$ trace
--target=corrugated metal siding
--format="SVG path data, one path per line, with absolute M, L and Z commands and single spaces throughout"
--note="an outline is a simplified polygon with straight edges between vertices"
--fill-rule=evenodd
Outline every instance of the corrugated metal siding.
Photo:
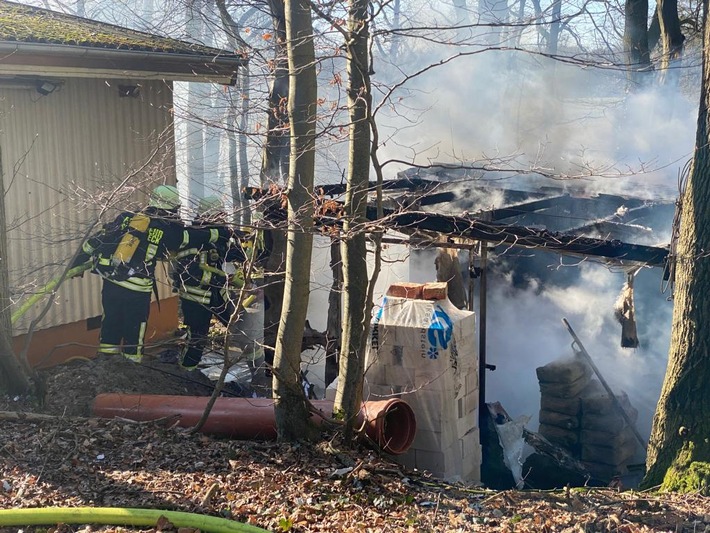
M 145 200 L 145 194 L 155 182 L 175 183 L 174 137 L 171 117 L 172 87 L 161 82 L 142 82 L 140 98 L 118 97 L 118 80 L 69 79 L 56 91 L 44 97 L 32 89 L 9 89 L 0 87 L 0 151 L 6 196 L 11 293 L 17 302 L 59 274 L 77 247 L 90 224 L 96 222 L 102 207 L 110 203 L 113 209 L 105 213 L 100 222 L 111 220 L 119 210 Z M 54 304 L 37 327 L 42 328 L 69 323 L 100 314 L 100 279 L 88 274 L 82 278 L 69 281 L 62 287 Z M 43 306 L 38 305 L 15 324 L 15 334 L 24 332 Z M 170 292 L 165 283 L 161 283 L 164 297 Z M 126 184 L 117 192 L 113 192 L 124 179 Z

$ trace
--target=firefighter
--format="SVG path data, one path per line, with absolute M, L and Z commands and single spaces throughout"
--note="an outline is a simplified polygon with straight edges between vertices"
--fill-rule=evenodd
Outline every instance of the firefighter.
M 229 276 L 224 270 L 224 263 L 244 263 L 245 255 L 240 242 L 234 239 L 182 249 L 177 255 L 173 277 L 174 288 L 178 292 L 184 323 L 188 329 L 188 343 L 179 363 L 186 369 L 194 369 L 201 360 L 203 351 L 206 345 L 212 317 L 216 317 L 223 325 L 227 326 L 236 321 L 234 302 L 229 290 L 243 287 L 243 279 L 237 275 Z M 197 228 L 226 228 L 226 214 L 221 200 L 213 195 L 200 200 L 193 226 Z
M 231 238 L 231 231 L 226 228 L 200 229 L 186 228 L 179 219 L 178 212 L 180 201 L 177 189 L 169 185 L 159 185 L 151 192 L 149 206 L 137 213 L 124 212 L 83 244 L 83 253 L 74 261 L 76 265 L 92 260 L 92 271 L 103 277 L 102 300 L 103 313 L 98 354 L 121 354 L 133 362 L 139 363 L 142 359 L 144 338 L 152 294 L 155 290 L 155 263 L 188 246 L 198 246 Z

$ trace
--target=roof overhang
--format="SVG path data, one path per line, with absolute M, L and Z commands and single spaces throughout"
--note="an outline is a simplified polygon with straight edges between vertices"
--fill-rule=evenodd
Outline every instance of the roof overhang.
M 234 85 L 238 68 L 246 64 L 246 60 L 237 56 L 215 56 L 169 52 L 119 50 L 36 43 L 0 42 L 0 76 L 20 76 L 39 75 L 43 76 L 124 79 L 159 79 L 169 81 L 209 82 Z

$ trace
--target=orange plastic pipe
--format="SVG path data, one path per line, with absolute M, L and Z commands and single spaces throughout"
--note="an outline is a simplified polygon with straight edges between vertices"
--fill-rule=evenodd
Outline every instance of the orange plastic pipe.
M 176 418 L 177 426 L 192 427 L 199 421 L 210 398 L 204 397 L 167 395 L 148 395 L 109 393 L 97 395 L 93 405 L 93 415 L 105 418 L 119 417 L 139 421 L 146 421 L 164 418 Z M 277 438 L 273 399 L 220 397 L 216 401 L 205 423 L 201 429 L 203 433 L 221 435 L 239 439 L 254 440 L 268 440 Z M 402 454 L 412 445 L 416 430 L 416 420 L 412 408 L 401 399 L 393 398 L 385 400 L 364 402 L 359 415 L 359 423 L 364 426 L 365 434 L 387 453 Z M 313 420 L 318 422 L 325 418 L 331 418 L 334 403 L 325 399 L 311 402 L 320 412 L 322 416 L 314 415 Z

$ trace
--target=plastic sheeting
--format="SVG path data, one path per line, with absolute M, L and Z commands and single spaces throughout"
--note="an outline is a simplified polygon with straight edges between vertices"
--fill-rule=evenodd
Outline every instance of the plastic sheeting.
M 480 476 L 480 446 L 477 426 L 478 388 L 478 370 L 474 313 L 458 309 L 448 299 L 434 300 L 409 299 L 387 296 L 372 321 L 366 361 L 366 373 L 365 400 L 373 400 L 379 397 L 398 396 L 411 405 L 417 418 L 417 435 L 409 452 L 400 458 L 403 465 L 429 470 L 438 477 L 478 480 Z

